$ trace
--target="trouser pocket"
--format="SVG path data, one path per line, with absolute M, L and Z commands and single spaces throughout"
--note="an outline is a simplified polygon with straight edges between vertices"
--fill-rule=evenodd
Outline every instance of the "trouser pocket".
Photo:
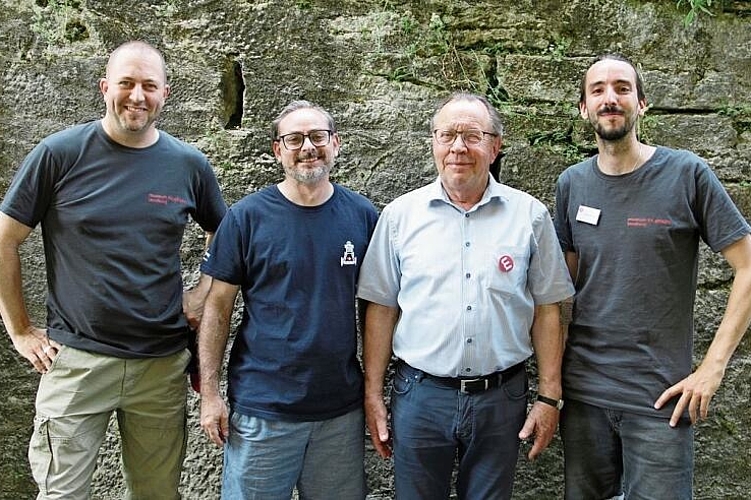
M 40 491 L 43 495 L 47 495 L 47 479 L 50 473 L 50 469 L 52 462 L 52 451 L 49 433 L 49 418 L 45 416 L 36 416 L 34 419 L 34 430 L 30 442 L 28 454 L 32 475 Z

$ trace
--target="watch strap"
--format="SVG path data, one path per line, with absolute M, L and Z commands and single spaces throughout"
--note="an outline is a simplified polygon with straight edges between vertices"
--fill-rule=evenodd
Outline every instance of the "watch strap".
M 554 407 L 560 411 L 564 405 L 564 401 L 561 399 L 555 399 L 544 396 L 537 394 L 537 401 L 547 404 Z

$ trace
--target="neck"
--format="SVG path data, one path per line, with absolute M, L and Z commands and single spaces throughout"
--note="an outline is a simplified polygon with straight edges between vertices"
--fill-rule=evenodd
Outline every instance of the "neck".
M 604 173 L 610 175 L 623 175 L 632 172 L 640 167 L 647 160 L 649 147 L 639 142 L 634 135 L 631 135 L 619 141 L 607 141 L 597 138 L 598 148 L 597 166 Z
M 485 191 L 486 186 L 480 190 L 474 189 L 470 190 L 454 189 L 449 189 L 444 184 L 444 190 L 447 196 L 452 203 L 460 207 L 464 210 L 468 210 L 475 206 L 482 198 Z
M 118 133 L 116 128 L 112 127 L 106 118 L 101 120 L 102 126 L 105 132 L 110 139 L 119 144 L 127 147 L 139 149 L 148 147 L 156 143 L 159 137 L 159 133 L 155 126 L 150 126 L 146 131 L 134 133 Z
M 332 183 L 327 179 L 312 183 L 302 183 L 290 178 L 284 178 L 286 179 L 277 185 L 281 193 L 290 201 L 298 205 L 305 206 L 317 206 L 323 204 L 333 195 L 334 189 Z

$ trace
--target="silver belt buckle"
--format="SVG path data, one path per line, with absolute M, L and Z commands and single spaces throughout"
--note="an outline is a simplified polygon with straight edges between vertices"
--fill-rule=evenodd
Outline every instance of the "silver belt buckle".
M 484 379 L 478 377 L 473 379 L 462 379 L 460 382 L 460 391 L 463 393 L 468 393 L 467 389 L 466 384 L 480 381 L 484 381 L 484 386 L 482 389 L 483 391 L 488 389 L 489 385 L 489 379 L 486 378 Z

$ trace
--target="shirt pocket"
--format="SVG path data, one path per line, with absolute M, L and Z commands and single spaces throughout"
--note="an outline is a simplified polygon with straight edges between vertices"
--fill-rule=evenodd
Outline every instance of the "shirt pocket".
M 485 265 L 488 278 L 488 289 L 494 292 L 500 293 L 504 295 L 511 296 L 524 293 L 529 259 L 529 252 L 527 248 L 518 246 L 497 246 L 490 251 L 485 259 Z

